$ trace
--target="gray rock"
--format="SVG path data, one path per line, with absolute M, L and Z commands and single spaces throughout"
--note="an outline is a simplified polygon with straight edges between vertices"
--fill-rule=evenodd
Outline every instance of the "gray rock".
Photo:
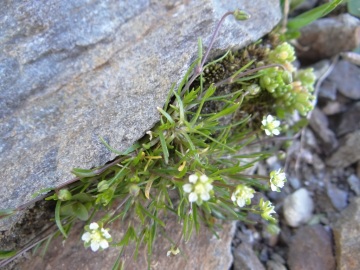
M 233 261 L 231 250 L 231 242 L 234 235 L 235 227 L 235 222 L 229 223 L 223 225 L 223 230 L 218 231 L 219 238 L 215 237 L 211 231 L 205 228 L 201 229 L 198 235 L 194 233 L 190 240 L 186 243 L 180 242 L 180 247 L 181 252 L 175 256 L 167 256 L 167 252 L 171 246 L 169 239 L 175 240 L 180 239 L 181 227 L 177 221 L 177 217 L 173 216 L 166 221 L 166 233 L 169 238 L 159 237 L 153 247 L 153 254 L 151 260 L 151 270 L 176 269 L 180 269 L 191 270 L 195 269 L 204 270 L 212 269 L 217 270 L 229 269 Z M 45 256 L 38 256 L 24 262 L 15 269 L 39 270 L 42 269 L 53 270 L 76 269 L 94 270 L 101 269 L 111 269 L 119 254 L 119 249 L 115 247 L 111 247 L 103 252 L 94 253 L 89 249 L 85 249 L 80 238 L 82 231 L 82 226 L 78 226 L 72 233 L 65 242 L 60 238 L 56 239 L 50 246 Z M 138 270 L 148 269 L 146 256 L 147 248 L 141 247 L 136 261 L 133 257 L 135 250 L 135 246 L 129 246 L 126 250 L 121 259 L 125 261 L 125 269 Z M 110 228 L 110 232 L 115 240 L 119 241 L 126 231 L 123 222 L 120 223 L 116 221 Z
M 335 209 L 339 211 L 343 210 L 347 205 L 348 193 L 345 191 L 338 188 L 337 187 L 337 186 L 328 182 L 326 186 L 327 195 Z
M 285 198 L 283 208 L 284 216 L 287 224 L 293 227 L 297 227 L 302 224 L 310 220 L 314 208 L 314 204 L 312 199 L 308 191 L 304 188 L 300 188 L 300 189 L 289 195 Z
M 287 270 L 287 268 L 281 263 L 276 261 L 270 260 L 269 261 L 268 260 L 266 264 L 267 266 L 267 270 Z
M 339 142 L 339 146 L 337 150 L 329 156 L 326 160 L 327 165 L 332 167 L 343 168 L 347 167 L 356 162 L 360 160 L 360 144 L 358 143 L 360 140 L 360 129 L 344 136 Z
M 319 92 L 319 98 L 323 99 L 332 100 L 332 101 L 336 100 L 337 93 L 336 88 L 336 83 L 328 80 L 325 80 L 321 85 Z
M 360 129 L 360 123 L 359 119 L 360 111 L 360 102 L 356 102 L 356 103 L 350 106 L 341 116 L 338 124 L 336 127 L 336 132 L 337 136 L 342 136 L 346 134 L 354 131 L 358 129 Z M 358 85 L 360 85 L 360 82 L 359 80 Z M 360 86 L 359 87 L 359 93 L 360 91 Z
M 334 83 L 335 83 L 337 90 L 346 97 L 355 100 L 360 100 L 360 67 L 357 66 L 347 61 L 341 60 L 335 65 L 333 70 L 329 76 L 328 79 Z M 359 25 L 359 37 L 360 35 L 360 23 Z M 359 39 L 360 41 L 360 36 Z
M 360 269 L 360 256 L 359 258 L 360 250 L 360 198 L 356 197 L 345 210 L 342 211 L 341 215 L 333 225 L 333 231 L 335 243 L 336 258 L 338 267 L 339 270 L 356 270 Z
M 347 181 L 350 187 L 355 193 L 356 195 L 360 195 L 360 179 L 354 174 L 350 175 L 347 179 Z
M 74 177 L 70 172 L 73 167 L 91 168 L 103 165 L 115 157 L 99 140 L 100 135 L 114 148 L 124 150 L 137 140 L 160 119 L 156 106 L 162 106 L 173 82 L 179 82 L 196 55 L 198 37 L 202 37 L 205 45 L 207 45 L 216 24 L 226 11 L 239 7 L 247 10 L 253 17 L 248 21 L 238 22 L 228 17 L 220 31 L 220 36 L 215 43 L 213 57 L 231 48 L 238 48 L 257 40 L 272 29 L 282 17 L 278 1 L 212 1 L 136 0 L 130 4 L 120 1 L 91 1 L 53 0 L 42 2 L 33 0 L 21 3 L 12 1 L 4 2 L 0 10 L 0 162 L 1 169 L 0 208 L 12 208 L 28 201 L 33 193 L 45 188 L 57 186 Z M 9 223 L 0 223 L 0 231 L 9 227 Z
M 299 6 L 297 6 L 295 10 L 297 11 L 298 10 L 307 10 L 311 9 L 317 4 L 317 0 L 305 0 L 307 1 L 303 1 Z
M 269 260 L 266 262 L 267 270 L 287 270 L 287 268 L 285 266 L 286 262 L 283 257 L 276 253 L 273 253 L 271 256 L 271 260 Z
M 244 242 L 234 249 L 233 254 L 234 258 L 233 269 L 236 270 L 265 270 L 265 268 L 262 264 L 259 259 L 254 252 L 251 246 Z
M 332 243 L 331 234 L 327 231 L 320 225 L 314 225 L 312 226 L 307 226 L 303 227 L 298 230 L 293 238 L 289 247 L 288 260 L 289 269 L 294 270 L 321 270 L 319 269 L 328 270 L 335 270 L 335 257 L 332 250 Z
M 322 150 L 326 153 L 330 153 L 332 151 L 338 146 L 338 142 L 334 133 L 331 129 L 328 128 L 329 122 L 328 124 L 328 119 L 324 113 L 320 110 L 320 109 L 316 108 L 312 111 L 311 115 L 311 119 L 310 117 L 309 123 L 314 132 L 320 140 L 321 144 L 324 146 Z
M 345 111 L 347 106 L 341 103 L 342 102 L 334 101 L 329 101 L 331 102 L 327 102 L 325 106 L 322 108 L 322 112 L 327 115 L 332 115 L 340 113 L 344 111 Z
M 302 28 L 301 31 L 301 36 L 298 40 L 299 44 L 307 50 L 298 50 L 298 55 L 300 58 L 312 61 L 331 57 L 341 52 L 347 51 L 351 51 L 359 45 L 360 41 L 359 34 L 360 36 L 360 20 L 355 17 L 348 14 L 342 14 L 337 17 L 333 17 L 323 18 L 315 21 L 309 25 Z

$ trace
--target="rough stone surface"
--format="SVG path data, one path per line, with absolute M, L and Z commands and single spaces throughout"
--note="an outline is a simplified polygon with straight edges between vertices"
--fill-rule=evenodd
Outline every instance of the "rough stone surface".
M 297 227 L 303 223 L 307 222 L 311 218 L 314 207 L 313 201 L 308 191 L 304 188 L 301 188 L 296 191 L 285 198 L 283 207 L 284 215 L 287 224 L 293 227 Z
M 338 91 L 346 97 L 355 100 L 360 100 L 360 67 L 357 66 L 347 61 L 341 60 L 335 66 L 328 79 L 336 84 Z
M 345 191 L 340 189 L 335 185 L 328 182 L 326 185 L 326 187 L 327 195 L 335 209 L 339 211 L 343 210 L 347 206 L 348 202 L 347 201 L 348 197 L 348 193 Z
M 336 128 L 336 135 L 341 136 L 354 131 L 358 129 L 360 129 L 360 123 L 359 119 L 360 111 L 360 102 L 356 102 L 358 103 L 353 104 L 348 110 L 341 115 L 339 122 Z M 358 90 L 360 94 L 360 75 L 359 73 L 358 83 L 359 87 Z
M 331 129 L 328 128 L 329 123 L 327 117 L 320 109 L 316 108 L 312 111 L 311 115 L 311 119 L 310 117 L 309 123 L 311 127 L 319 138 L 321 142 L 321 143 L 324 147 L 324 151 L 325 153 L 329 153 L 333 150 L 338 146 L 338 142 L 334 133 Z
M 354 163 L 356 163 L 359 159 L 360 161 L 360 144 L 358 143 L 360 140 L 360 130 L 358 130 L 353 132 L 346 135 L 343 139 L 339 141 L 339 146 L 337 150 L 327 158 L 326 163 L 328 166 L 340 168 L 344 168 L 349 166 Z
M 331 234 L 324 229 L 321 225 L 316 225 L 312 226 L 306 226 L 299 229 L 292 240 L 289 248 L 288 261 L 289 269 L 294 270 L 335 270 L 335 256 L 333 255 Z
M 234 264 L 233 266 L 234 270 L 265 270 L 265 268 L 262 264 L 259 259 L 254 252 L 251 246 L 243 241 L 238 247 L 237 246 L 233 252 L 234 260 Z
M 351 51 L 359 45 L 360 41 L 360 20 L 355 17 L 348 14 L 343 14 L 336 17 L 322 18 L 301 29 L 301 37 L 297 40 L 303 49 L 299 49 L 297 53 L 299 58 L 309 60 L 314 62 L 317 60 L 331 57 L 341 52 L 347 51 Z
M 335 243 L 337 264 L 339 270 L 356 270 L 360 269 L 360 262 L 359 258 L 360 250 L 360 198 L 356 197 L 350 204 L 346 209 L 342 211 L 341 215 L 338 219 L 333 226 L 333 231 Z
M 217 270 L 230 269 L 233 260 L 231 252 L 231 241 L 233 237 L 235 229 L 235 222 L 223 224 L 223 229 L 218 232 L 219 239 L 214 236 L 211 231 L 204 227 L 200 231 L 199 235 L 194 234 L 188 243 L 181 242 L 180 246 L 181 252 L 176 256 L 171 256 L 167 257 L 167 252 L 170 248 L 171 244 L 165 237 L 159 237 L 154 246 L 153 251 L 153 255 L 150 266 L 152 270 L 175 269 L 194 270 L 192 269 L 206 270 L 210 269 Z M 60 238 L 54 241 L 44 258 L 36 257 L 18 266 L 18 269 L 37 270 L 64 270 L 81 269 L 88 270 L 111 269 L 119 253 L 119 249 L 110 247 L 107 251 L 94 253 L 90 249 L 85 250 L 81 239 L 82 227 L 78 226 L 63 244 Z M 140 248 L 138 258 L 135 262 L 132 257 L 134 250 L 134 246 L 129 246 L 126 250 L 126 254 L 121 258 L 125 260 L 125 269 L 140 270 L 147 269 L 146 249 Z M 176 220 L 176 216 L 167 220 L 167 237 L 176 241 L 180 238 L 181 227 Z M 119 240 L 125 231 L 123 223 L 116 222 L 109 228 L 114 240 Z
M 347 179 L 347 182 L 352 190 L 354 191 L 356 195 L 360 195 L 360 179 L 354 174 L 350 175 Z
M 73 167 L 90 168 L 99 166 L 114 158 L 115 154 L 109 152 L 99 140 L 100 135 L 114 148 L 124 150 L 137 140 L 158 121 L 159 117 L 156 107 L 163 105 L 172 83 L 180 80 L 196 55 L 198 37 L 202 37 L 204 45 L 208 44 L 215 25 L 226 11 L 239 7 L 247 10 L 253 17 L 248 21 L 238 22 L 228 17 L 220 31 L 220 36 L 215 43 L 213 56 L 219 54 L 230 48 L 236 49 L 257 40 L 272 29 L 281 18 L 278 0 L 264 1 L 214 1 L 136 0 L 129 4 L 122 1 L 89 1 L 51 0 L 43 2 L 33 0 L 24 2 L 5 1 L 0 8 L 0 162 L 1 169 L 0 208 L 12 208 L 28 201 L 33 193 L 45 188 L 54 187 L 72 178 L 70 171 Z M 0 230 L 8 228 L 9 224 L 0 223 Z

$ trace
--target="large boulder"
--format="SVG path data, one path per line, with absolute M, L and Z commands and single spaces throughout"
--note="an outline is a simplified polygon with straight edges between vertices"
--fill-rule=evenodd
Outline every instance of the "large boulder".
M 2 170 L 0 176 L 0 209 L 13 208 L 29 201 L 33 193 L 45 188 L 58 186 L 72 178 L 71 169 L 75 167 L 90 168 L 99 166 L 116 157 L 100 142 L 100 136 L 116 149 L 123 150 L 145 134 L 160 118 L 156 108 L 163 105 L 172 83 L 179 82 L 191 63 L 196 58 L 198 37 L 202 37 L 205 45 L 209 42 L 216 23 L 226 11 L 238 8 L 247 10 L 252 16 L 251 20 L 239 22 L 232 18 L 227 19 L 220 31 L 220 36 L 215 43 L 213 57 L 231 48 L 240 48 L 260 38 L 277 24 L 281 16 L 278 0 L 263 1 L 259 0 L 248 1 L 208 0 L 204 1 L 146 0 L 124 1 L 106 0 L 84 1 L 61 0 L 33 1 L 4 1 L 0 10 L 0 164 Z M 8 229 L 12 222 L 0 222 L 0 230 Z

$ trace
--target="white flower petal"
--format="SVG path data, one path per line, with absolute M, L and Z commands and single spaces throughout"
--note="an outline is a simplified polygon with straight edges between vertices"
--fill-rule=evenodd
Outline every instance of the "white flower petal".
M 92 251 L 96 252 L 99 248 L 100 246 L 98 242 L 94 241 L 91 242 L 91 247 Z
M 275 135 L 279 135 L 280 133 L 281 132 L 277 129 L 275 129 L 271 132 Z
M 191 192 L 189 195 L 189 201 L 192 202 L 193 202 L 197 201 L 198 197 L 198 196 L 195 192 Z
M 111 238 L 111 235 L 107 232 L 109 231 L 102 228 L 101 230 L 103 237 L 108 238 L 106 239 Z
M 193 174 L 189 176 L 189 182 L 194 183 L 196 183 L 198 179 L 198 176 L 195 174 Z
M 104 239 L 100 241 L 100 247 L 103 249 L 105 249 L 109 247 L 109 245 L 108 241 L 107 241 Z
M 246 201 L 242 198 L 238 198 L 237 201 L 238 206 L 241 207 L 245 206 Z
M 186 184 L 182 186 L 184 187 L 183 188 L 184 192 L 189 193 L 192 191 L 193 187 L 193 185 L 191 184 Z
M 208 181 L 210 179 L 205 175 L 201 175 L 200 177 L 200 181 L 204 183 Z
M 236 197 L 235 193 L 236 192 L 232 193 L 231 198 L 232 201 L 235 202 L 237 200 Z
M 267 136 L 269 136 L 273 134 L 267 129 L 265 129 L 265 132 Z
M 277 191 L 278 189 L 276 185 L 275 187 L 275 185 L 271 183 L 271 190 L 273 191 Z
M 89 232 L 85 232 L 82 236 L 82 238 L 81 239 L 85 242 L 87 243 L 88 242 L 91 240 L 91 234 Z
M 204 201 L 206 201 L 210 199 L 210 194 L 207 192 L 203 192 L 201 195 L 201 199 Z
M 274 118 L 272 115 L 268 115 L 266 119 L 268 123 L 271 122 L 273 122 Z
M 273 122 L 272 125 L 275 129 L 276 128 L 279 127 L 281 123 L 279 123 L 281 122 L 277 120 Z
M 91 230 L 96 230 L 100 227 L 99 226 L 96 222 L 94 222 L 90 224 L 89 227 Z
M 213 189 L 213 185 L 208 183 L 206 184 L 205 185 L 205 190 L 208 192 L 212 190 Z

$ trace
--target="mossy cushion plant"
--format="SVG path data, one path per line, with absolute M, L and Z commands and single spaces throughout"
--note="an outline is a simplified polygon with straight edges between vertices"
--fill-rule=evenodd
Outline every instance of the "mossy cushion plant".
M 194 231 L 199 232 L 201 226 L 211 228 L 218 224 L 217 220 L 238 220 L 246 222 L 248 213 L 258 213 L 272 229 L 277 228 L 273 203 L 262 199 L 256 204 L 251 203 L 255 193 L 271 190 L 280 191 L 286 181 L 285 173 L 281 170 L 271 172 L 269 176 L 249 175 L 246 170 L 274 153 L 259 150 L 249 153 L 243 150 L 254 144 L 263 136 L 278 136 L 282 128 L 281 121 L 286 121 L 286 117 L 296 111 L 305 116 L 312 108 L 314 75 L 311 70 L 298 70 L 290 63 L 295 60 L 294 49 L 287 42 L 258 42 L 238 52 L 229 52 L 220 58 L 206 64 L 208 55 L 219 28 L 226 16 L 233 15 L 240 20 L 247 19 L 247 13 L 238 11 L 225 13 L 217 27 L 207 51 L 203 54 L 200 39 L 198 58 L 192 65 L 181 82 L 173 86 L 163 107 L 158 109 L 160 120 L 144 137 L 125 152 L 119 152 L 102 140 L 108 148 L 118 154 L 118 158 L 105 166 L 89 170 L 76 168 L 72 172 L 78 177 L 66 186 L 56 188 L 52 195 L 47 195 L 46 200 L 56 202 L 54 217 L 58 230 L 49 233 L 39 240 L 37 245 L 56 235 L 61 235 L 66 239 L 74 223 L 80 220 L 86 223 L 81 238 L 89 252 L 97 252 L 111 248 L 118 248 L 121 255 L 127 245 L 134 243 L 137 248 L 141 245 L 147 245 L 149 257 L 156 242 L 157 230 L 166 225 L 162 218 L 168 215 L 175 215 L 182 226 L 182 239 L 169 240 L 168 255 L 173 256 L 179 253 L 182 240 L 188 241 Z M 112 238 L 111 233 L 107 228 L 114 221 L 131 215 L 139 222 L 127 223 L 123 237 L 119 239 Z M 2 265 L 29 247 L 25 247 L 19 251 L 2 251 Z M 114 264 L 114 269 L 122 265 L 120 256 Z M 2 211 L 3 216 L 10 215 L 13 211 Z

